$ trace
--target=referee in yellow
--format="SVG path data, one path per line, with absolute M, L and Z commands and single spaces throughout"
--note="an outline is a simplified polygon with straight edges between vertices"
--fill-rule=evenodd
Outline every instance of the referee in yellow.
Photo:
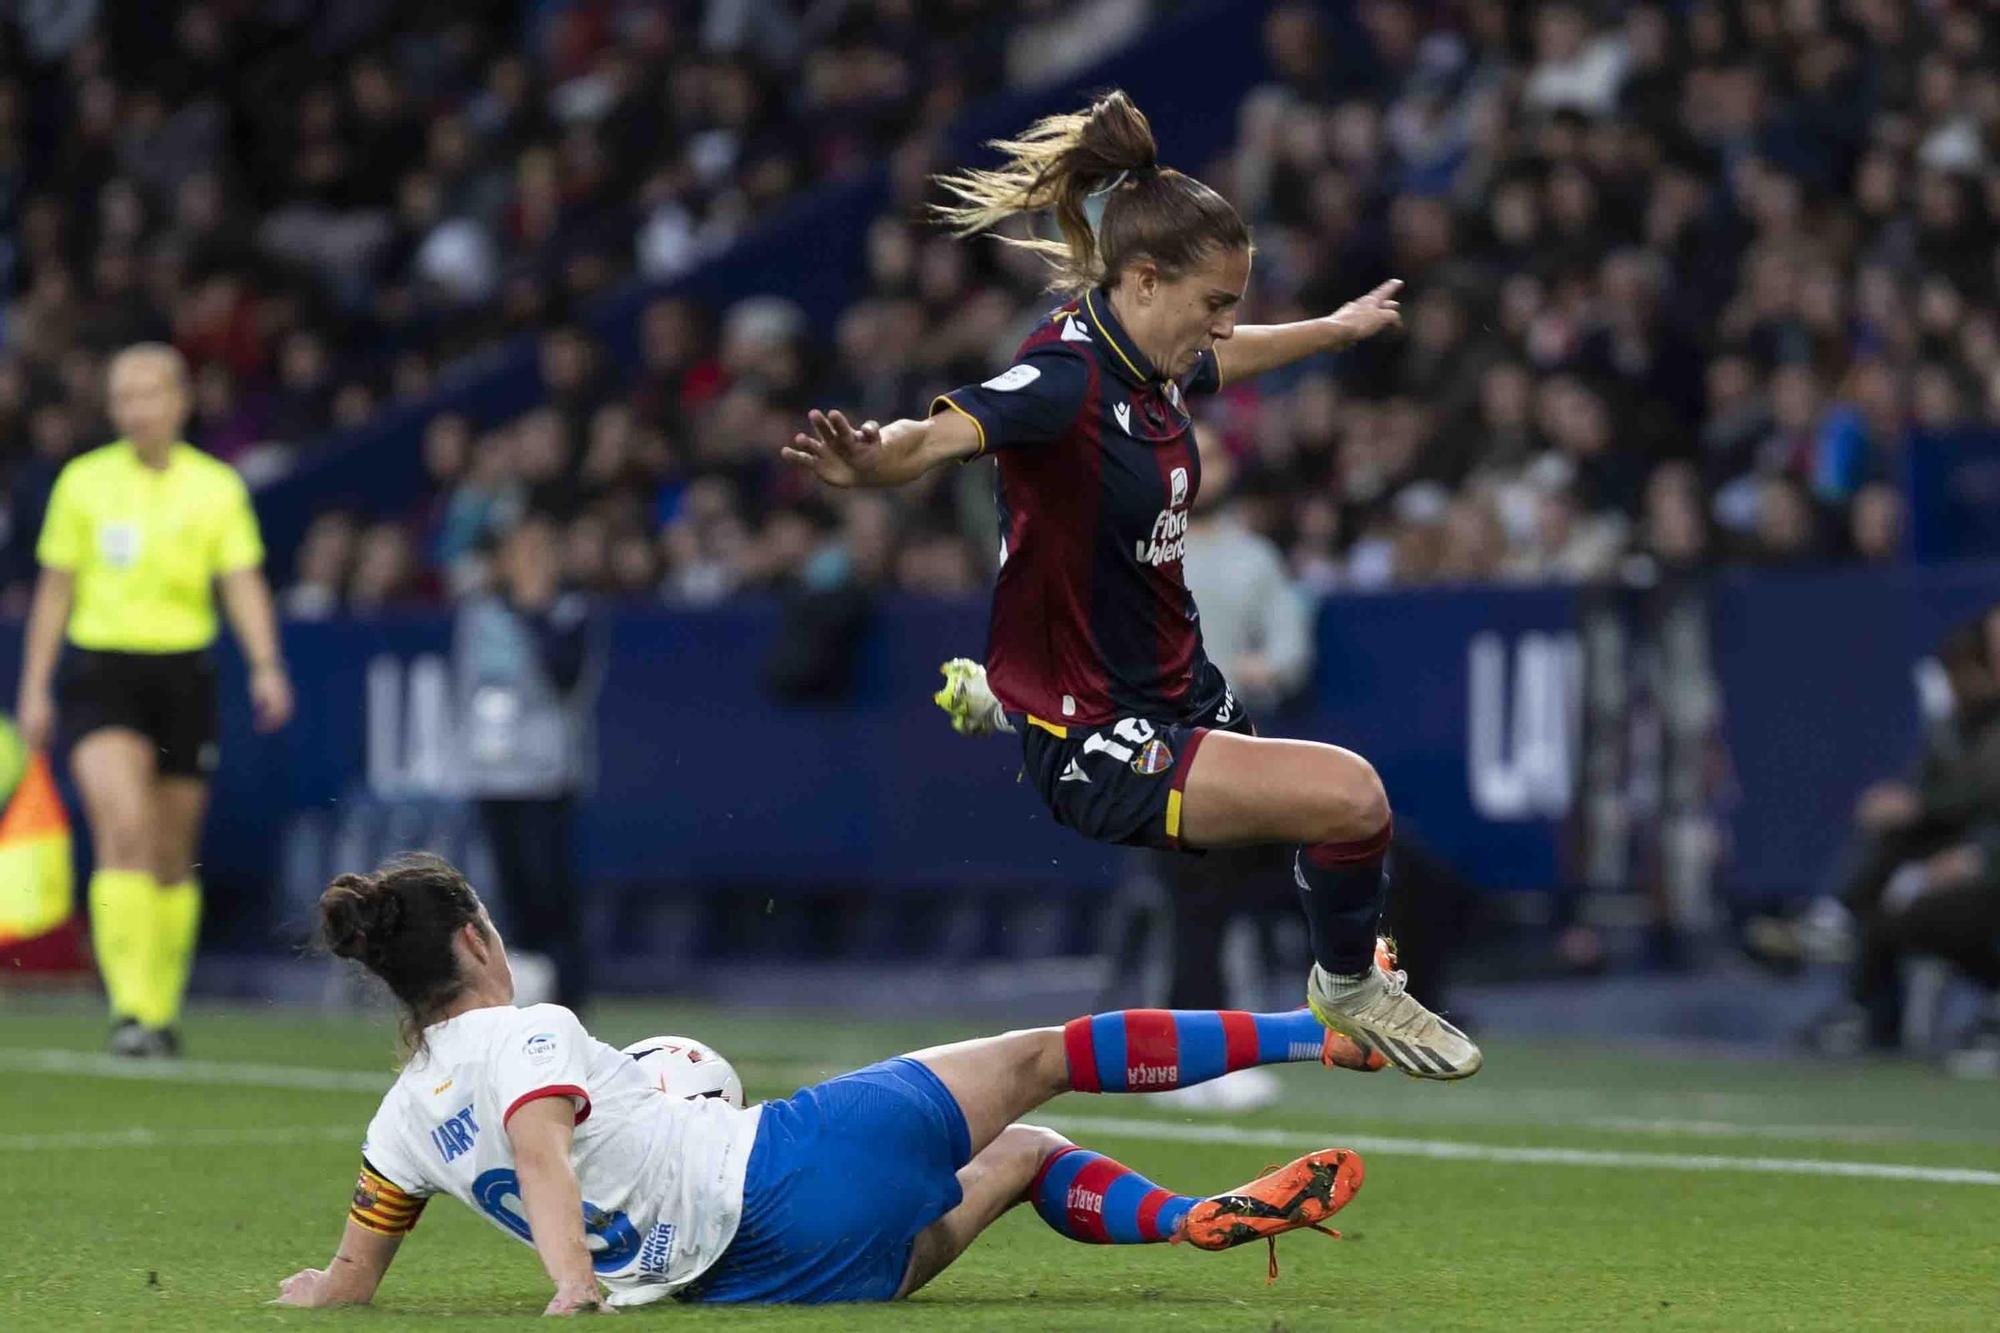
M 251 668 L 251 694 L 259 730 L 276 729 L 292 715 L 292 690 L 280 653 L 271 593 L 261 571 L 263 548 L 246 487 L 233 468 L 180 440 L 189 407 L 187 364 L 171 346 L 141 343 L 113 357 L 108 378 L 110 416 L 123 438 L 73 459 L 61 473 L 51 495 L 37 554 L 42 568 L 28 622 L 17 716 L 25 741 L 40 750 L 60 731 L 92 832 L 96 868 L 88 889 L 94 946 L 111 1004 L 113 1052 L 133 1057 L 178 1054 L 177 1026 L 201 916 L 194 860 L 219 747 L 214 669 L 209 650 L 217 635 L 215 587 Z

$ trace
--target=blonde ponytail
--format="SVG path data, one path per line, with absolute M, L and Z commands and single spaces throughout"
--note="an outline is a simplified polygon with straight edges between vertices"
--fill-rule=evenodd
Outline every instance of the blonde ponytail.
M 1008 159 L 1000 168 L 975 168 L 939 176 L 936 181 L 958 202 L 933 206 L 934 214 L 961 237 L 992 230 L 1016 215 L 1054 211 L 1061 239 L 1001 237 L 1007 243 L 1042 255 L 1053 267 L 1052 289 L 1076 293 L 1116 279 L 1126 263 L 1148 257 L 1170 274 L 1180 271 L 1214 247 L 1249 244 L 1247 230 L 1228 203 L 1192 177 L 1158 167 L 1156 143 L 1147 119 L 1125 93 L 1113 90 L 1083 112 L 1052 115 L 1037 121 L 1018 137 L 988 143 Z M 1108 194 L 1099 228 L 1092 228 L 1085 202 L 1095 193 Z

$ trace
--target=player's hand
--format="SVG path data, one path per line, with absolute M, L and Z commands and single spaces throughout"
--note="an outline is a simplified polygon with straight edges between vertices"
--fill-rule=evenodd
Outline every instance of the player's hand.
M 280 1292 L 275 1304 L 309 1308 L 323 1307 L 331 1303 L 327 1270 L 305 1269 L 283 1280 L 280 1285 Z
M 822 412 L 816 409 L 808 413 L 809 430 L 795 435 L 793 442 L 781 452 L 787 461 L 810 468 L 822 482 L 838 487 L 851 487 L 864 483 L 878 467 L 882 451 L 882 435 L 879 423 L 869 419 L 856 428 L 840 411 Z
M 1867 829 L 1879 831 L 1903 826 L 1915 820 L 1920 812 L 1920 800 L 1916 792 L 1904 783 L 1890 781 L 1875 784 L 1864 791 L 1857 804 L 1856 817 L 1860 824 Z
M 268 733 L 283 727 L 294 715 L 294 698 L 292 686 L 282 665 L 271 664 L 253 669 L 250 685 L 256 728 L 259 732 Z
M 56 714 L 52 696 L 47 689 L 22 692 L 17 708 L 16 725 L 24 743 L 31 753 L 46 750 L 54 732 Z
M 546 1316 L 570 1316 L 586 1313 L 616 1313 L 606 1302 L 596 1282 L 594 1278 L 588 1280 L 568 1281 L 561 1284 L 544 1312 Z
M 1986 857 L 1980 845 L 1967 843 L 1936 853 L 1923 862 L 1929 887 L 1934 889 L 1958 887 L 1970 883 L 1980 877 L 1986 870 Z
M 1403 285 L 1402 279 L 1395 279 L 1384 283 L 1364 296 L 1343 305 L 1330 316 L 1329 321 L 1337 331 L 1338 345 L 1344 347 L 1362 341 L 1388 329 L 1398 328 L 1401 324 L 1400 305 L 1396 298 Z
M 1228 674 L 1231 679 L 1255 695 L 1274 693 L 1277 687 L 1277 673 L 1268 658 L 1258 653 L 1249 653 L 1235 659 L 1230 665 Z

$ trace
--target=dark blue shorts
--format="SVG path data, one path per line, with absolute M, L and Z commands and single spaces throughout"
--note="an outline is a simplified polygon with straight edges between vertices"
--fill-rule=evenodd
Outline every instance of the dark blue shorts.
M 1220 684 L 1219 672 L 1208 703 L 1180 721 L 1127 717 L 1094 727 L 1054 723 L 1035 718 L 1020 718 L 1026 773 L 1058 822 L 1095 841 L 1170 850 L 1180 850 L 1180 799 L 1194 756 L 1208 731 L 1221 730 L 1253 736 L 1254 726 L 1231 692 Z
M 971 1158 L 968 1126 L 956 1100 L 932 1071 L 912 1058 L 898 1057 L 805 1089 L 785 1100 L 766 1102 L 747 1168 L 742 1218 L 735 1239 L 717 1264 L 681 1294 L 683 1299 L 719 1303 L 816 1303 L 892 1300 L 902 1282 L 917 1235 L 962 1201 L 956 1174 Z

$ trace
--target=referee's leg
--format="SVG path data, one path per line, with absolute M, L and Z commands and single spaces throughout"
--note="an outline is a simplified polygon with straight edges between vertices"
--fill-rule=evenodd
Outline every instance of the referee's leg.
M 114 726 L 95 729 L 76 740 L 71 755 L 71 770 L 80 792 L 91 832 L 95 866 L 88 893 L 95 953 L 110 1003 L 114 1045 L 121 1053 L 144 1054 L 143 1044 L 126 1051 L 125 1047 L 142 1034 L 141 1012 L 153 991 L 157 906 L 151 796 L 156 777 L 156 749 L 151 739 L 132 729 Z
M 140 1016 L 143 1025 L 157 1032 L 170 1032 L 178 1023 L 194 959 L 201 917 L 201 890 L 195 873 L 199 840 L 209 796 L 209 783 L 205 778 L 165 772 L 155 781 L 153 793 L 154 877 L 156 882 L 155 977 L 149 1007 Z

